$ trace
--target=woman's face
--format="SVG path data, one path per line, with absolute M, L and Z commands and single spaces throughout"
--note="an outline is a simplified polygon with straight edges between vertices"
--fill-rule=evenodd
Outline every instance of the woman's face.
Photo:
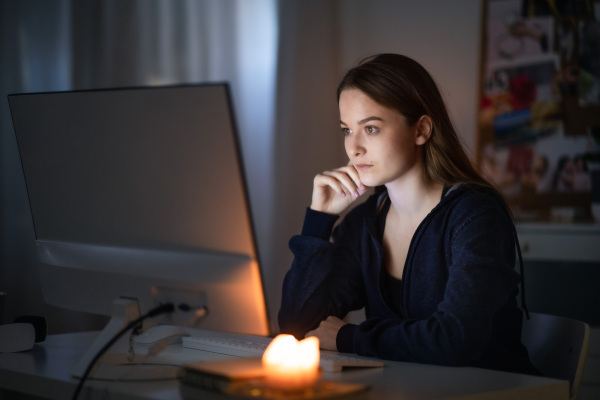
M 371 187 L 386 184 L 401 179 L 408 174 L 422 174 L 420 148 L 418 144 L 417 125 L 413 126 L 408 125 L 404 116 L 394 110 L 383 106 L 377 103 L 361 91 L 354 88 L 349 88 L 341 91 L 339 103 L 341 131 L 345 136 L 345 149 L 350 160 L 359 173 L 362 183 Z

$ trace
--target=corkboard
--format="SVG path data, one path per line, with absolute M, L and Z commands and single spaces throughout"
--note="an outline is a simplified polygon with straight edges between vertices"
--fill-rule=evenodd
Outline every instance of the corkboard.
M 551 0 L 483 0 L 480 96 L 476 163 L 479 169 L 505 195 L 517 218 L 524 221 L 594 222 L 591 204 L 600 189 L 593 185 L 592 171 L 600 161 L 600 1 L 588 0 L 555 1 Z

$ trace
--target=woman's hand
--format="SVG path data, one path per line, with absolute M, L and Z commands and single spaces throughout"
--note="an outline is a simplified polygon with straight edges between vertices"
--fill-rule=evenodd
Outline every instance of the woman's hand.
M 342 326 L 346 325 L 346 322 L 334 316 L 330 316 L 321 322 L 319 326 L 314 330 L 310 331 L 306 333 L 305 337 L 316 336 L 319 340 L 319 344 L 321 349 L 328 350 L 337 351 L 337 347 L 336 340 L 338 332 Z
M 349 163 L 348 165 L 331 171 L 326 171 L 315 176 L 313 183 L 313 187 L 312 202 L 310 208 L 314 210 L 334 215 L 338 215 L 369 189 L 361 182 L 357 170 Z

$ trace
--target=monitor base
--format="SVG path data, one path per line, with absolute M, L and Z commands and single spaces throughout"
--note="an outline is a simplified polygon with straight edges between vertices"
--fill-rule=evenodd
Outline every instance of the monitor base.
M 118 298 L 113 303 L 113 309 L 111 319 L 92 344 L 85 354 L 74 367 L 71 371 L 71 375 L 76 378 L 82 378 L 86 370 L 91 362 L 101 349 L 123 329 L 126 325 L 140 317 L 140 310 L 137 300 L 129 298 Z

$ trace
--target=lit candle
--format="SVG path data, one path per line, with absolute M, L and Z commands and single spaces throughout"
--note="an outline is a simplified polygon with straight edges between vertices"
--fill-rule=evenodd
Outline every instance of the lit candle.
M 315 337 L 311 337 L 298 341 L 291 335 L 282 334 L 274 338 L 265 351 L 262 360 L 265 369 L 267 382 L 271 387 L 284 390 L 298 390 L 312 386 L 316 381 L 318 376 L 319 356 L 319 340 Z

